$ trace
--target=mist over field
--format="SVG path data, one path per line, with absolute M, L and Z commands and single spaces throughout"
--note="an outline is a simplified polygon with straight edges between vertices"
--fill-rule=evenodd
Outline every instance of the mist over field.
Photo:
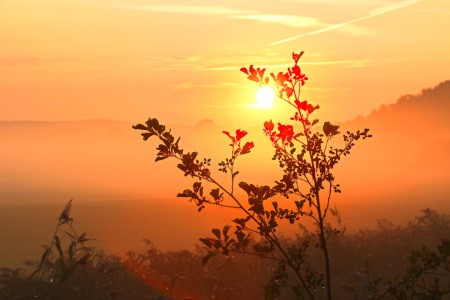
M 0 122 L 0 225 L 1 265 L 18 265 L 25 259 L 38 258 L 41 252 L 40 244 L 48 243 L 60 212 L 69 199 L 74 199 L 73 215 L 81 231 L 87 231 L 89 236 L 98 239 L 97 245 L 113 253 L 142 248 L 142 238 L 149 238 L 161 249 L 193 249 L 200 236 L 207 235 L 212 227 L 223 226 L 233 215 L 219 209 L 208 208 L 198 214 L 195 205 L 175 196 L 194 182 L 177 169 L 175 161 L 154 162 L 157 140 L 143 141 L 138 131 L 131 129 L 132 125 L 146 121 L 123 122 L 106 120 L 87 120 L 62 122 L 10 121 Z M 427 207 L 447 214 L 450 210 L 450 183 L 448 173 L 450 166 L 450 126 L 447 120 L 450 112 L 450 80 L 414 95 L 401 96 L 394 104 L 380 107 L 367 116 L 340 124 L 340 132 L 369 128 L 374 137 L 357 145 L 348 161 L 345 157 L 335 171 L 337 182 L 341 184 L 342 194 L 334 198 L 344 223 L 350 231 L 376 226 L 376 219 L 388 219 L 398 224 L 411 220 Z M 250 183 L 271 185 L 282 176 L 276 162 L 268 163 L 272 156 L 272 147 L 262 131 L 262 124 L 248 128 L 224 126 L 205 119 L 196 126 L 185 126 L 181 124 L 167 124 L 175 136 L 181 136 L 180 144 L 188 151 L 198 151 L 200 157 L 212 158 L 211 171 L 217 170 L 217 163 L 229 154 L 228 139 L 221 131 L 233 131 L 240 128 L 250 132 L 245 139 L 256 143 L 252 153 L 240 159 L 237 166 L 240 172 L 236 182 L 244 180 Z M 224 183 L 229 184 L 229 178 L 219 174 Z M 332 142 L 339 143 L 339 136 Z M 286 233 L 293 230 L 285 227 Z

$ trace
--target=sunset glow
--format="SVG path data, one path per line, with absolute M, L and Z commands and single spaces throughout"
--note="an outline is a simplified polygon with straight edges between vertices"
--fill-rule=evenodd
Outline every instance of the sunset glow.
M 76 223 L 108 253 L 121 253 L 142 248 L 142 238 L 151 240 L 158 251 L 197 249 L 199 238 L 214 234 L 231 245 L 231 239 L 225 240 L 224 226 L 234 222 L 229 234 L 236 234 L 236 224 L 247 230 L 245 221 L 274 225 L 263 218 L 289 216 L 296 222 L 315 217 L 302 209 L 316 207 L 321 222 L 326 213 L 333 227 L 322 227 L 321 233 L 348 228 L 349 233 L 378 226 L 377 220 L 386 219 L 405 224 L 426 208 L 450 213 L 450 155 L 450 54 L 450 0 L 320 0 L 238 1 L 190 0 L 0 0 L 0 214 L 0 246 L 0 268 L 12 261 L 19 268 L 25 260 L 39 260 L 42 255 L 40 245 L 51 240 L 60 207 L 73 198 Z M 274 236 L 285 237 L 300 232 L 297 224 L 287 223 Z M 248 204 L 252 215 L 234 215 Z M 319 198 L 326 199 L 327 209 L 311 202 Z M 214 268 L 207 267 L 211 276 L 222 280 Z M 186 280 L 179 278 L 174 286 L 180 290 Z M 311 194 L 314 189 L 322 189 L 325 197 Z M 255 226 L 251 234 L 267 232 Z M 273 207 L 277 214 L 264 213 Z M 204 286 L 217 287 L 205 280 Z
M 91 0 L 69 1 L 41 0 L 3 0 L 0 6 L 0 89 L 1 101 L 0 120 L 53 120 L 108 119 L 130 121 L 145 118 L 150 111 L 171 123 L 197 124 L 200 120 L 213 118 L 217 123 L 243 126 L 261 124 L 258 114 L 235 115 L 236 107 L 245 104 L 243 110 L 254 109 L 254 91 L 247 89 L 248 83 L 235 72 L 250 63 L 267 68 L 267 72 L 277 72 L 289 65 L 289 54 L 295 51 L 305 51 L 301 67 L 311 80 L 304 92 L 304 96 L 326 107 L 322 112 L 330 120 L 345 121 L 370 112 L 381 105 L 393 103 L 399 95 L 417 92 L 420 88 L 432 86 L 448 77 L 450 68 L 449 18 L 450 2 L 431 0 L 312 1 L 308 0 L 267 2 L 249 1 L 228 2 L 208 1 L 119 1 Z M 170 112 L 166 106 L 169 102 L 171 106 Z

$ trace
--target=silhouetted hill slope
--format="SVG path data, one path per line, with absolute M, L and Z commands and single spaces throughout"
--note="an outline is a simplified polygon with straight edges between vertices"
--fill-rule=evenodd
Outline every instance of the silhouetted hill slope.
M 447 120 L 450 113 L 450 81 L 445 81 L 433 88 L 425 89 L 416 95 L 408 95 L 400 97 L 395 103 L 381 107 L 366 117 L 359 117 L 352 121 L 341 124 L 342 131 L 370 128 L 374 138 L 355 147 L 353 155 L 338 167 L 338 173 L 342 175 L 345 191 L 366 190 L 368 193 L 359 193 L 355 198 L 359 197 L 362 203 L 372 203 L 376 198 L 378 203 L 388 203 L 396 206 L 400 210 L 407 206 L 413 207 L 423 206 L 440 207 L 449 211 L 450 195 L 450 176 L 450 124 Z
M 427 163 L 431 161 L 436 162 L 440 159 L 448 165 L 449 161 L 448 155 L 450 134 L 450 122 L 447 121 L 450 114 L 450 81 L 445 81 L 433 88 L 422 90 L 418 95 L 407 95 L 400 98 L 393 104 L 381 107 L 366 117 L 359 117 L 352 121 L 342 124 L 342 129 L 370 128 L 374 135 L 372 142 L 374 148 L 378 150 L 375 156 L 382 156 L 397 157 L 400 161 L 413 159 L 417 162 Z
M 381 125 L 376 123 L 385 123 L 387 122 L 398 123 L 398 117 L 410 117 L 406 125 L 411 124 L 416 124 L 427 127 L 427 123 L 431 123 L 435 128 L 439 125 L 448 130 L 450 127 L 450 123 L 446 121 L 450 112 L 450 80 L 447 80 L 432 88 L 423 89 L 418 95 L 406 95 L 399 98 L 395 103 L 388 105 L 384 105 L 379 108 L 366 117 L 359 117 L 349 123 L 351 124 L 356 123 L 375 124 L 376 126 Z M 406 130 L 409 128 L 403 128 Z

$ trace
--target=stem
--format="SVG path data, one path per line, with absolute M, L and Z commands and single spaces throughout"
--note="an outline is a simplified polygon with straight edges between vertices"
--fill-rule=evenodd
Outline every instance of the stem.
M 330 184 L 329 188 L 329 192 L 328 196 L 327 203 L 326 207 L 324 211 L 323 218 L 325 218 L 328 210 L 329 208 L 330 200 L 332 189 L 332 184 L 330 181 L 329 185 Z
M 316 196 L 317 212 L 318 212 L 320 232 L 320 237 L 322 249 L 324 254 L 326 274 L 327 296 L 327 300 L 332 300 L 331 287 L 331 282 L 330 265 L 328 251 L 326 243 L 324 228 L 324 217 L 321 210 L 320 201 L 319 188 L 317 184 L 316 171 L 314 165 L 313 154 L 310 149 L 308 152 L 311 160 L 312 170 L 312 175 L 314 183 L 314 192 Z M 308 146 L 310 143 L 310 137 L 308 131 L 304 122 L 302 122 Z
M 231 167 L 230 168 L 232 180 L 231 185 L 231 193 L 233 196 L 234 190 L 234 177 L 235 179 L 234 170 L 234 163 L 235 159 L 233 159 L 234 157 L 234 144 L 233 142 L 232 151 L 232 160 L 230 164 L 231 164 Z
M 303 278 L 299 271 L 294 265 L 289 257 L 280 244 L 278 240 L 272 231 L 273 236 L 270 235 L 270 232 L 266 233 L 265 232 L 265 236 L 271 240 L 276 246 L 280 251 L 286 259 L 288 264 L 289 264 L 296 274 L 300 280 L 303 286 L 307 292 L 311 300 L 315 299 L 314 295 L 311 292 L 307 287 L 306 283 Z M 244 208 L 240 202 L 229 192 L 225 189 L 217 182 L 213 179 L 211 178 L 212 182 L 215 184 L 224 191 L 238 204 L 241 209 L 257 223 L 260 227 L 261 228 L 263 228 L 263 224 L 256 219 L 253 214 L 251 214 L 248 210 Z
M 318 222 L 320 230 L 320 239 L 324 255 L 325 263 L 326 274 L 327 294 L 327 299 L 332 300 L 331 289 L 331 282 L 330 267 L 328 251 L 326 244 L 325 234 L 324 229 L 324 217 L 322 214 L 320 204 L 319 188 L 317 185 L 316 170 L 314 166 L 314 162 L 313 155 L 309 149 L 308 151 L 311 161 L 312 170 L 311 174 L 313 178 L 314 184 L 314 192 L 316 196 L 317 200 L 316 207 L 318 214 L 319 219 Z M 305 134 L 305 137 L 307 141 L 307 146 L 311 145 L 310 144 L 310 138 L 309 131 L 305 124 L 305 122 L 301 122 L 303 126 L 303 130 Z M 297 107 L 289 101 L 281 97 L 281 99 L 290 104 L 297 109 L 301 118 L 303 119 L 303 115 L 299 108 Z
M 325 235 L 324 230 L 324 219 L 323 219 L 320 207 L 319 193 L 317 191 L 316 193 L 319 219 L 320 233 L 320 237 L 323 251 L 324 255 L 326 271 L 327 287 L 327 296 L 328 300 L 332 300 L 331 289 L 331 282 L 330 267 L 328 251 L 326 243 Z
M 53 234 L 52 240 L 47 253 L 44 260 L 42 261 L 43 263 L 43 268 L 41 273 L 41 269 L 39 269 L 38 276 L 37 276 L 39 281 L 38 288 L 38 290 L 40 286 L 44 275 L 46 270 L 46 263 L 49 256 L 51 252 L 52 247 L 54 243 L 55 237 L 57 233 L 59 226 L 59 220 L 58 223 L 55 229 L 54 236 Z
M 303 286 L 307 292 L 310 298 L 313 300 L 315 299 L 314 295 L 311 292 L 306 286 L 306 284 L 303 278 L 300 273 L 299 269 L 294 265 L 289 257 L 285 252 L 281 245 L 279 243 L 277 237 L 273 238 L 269 235 L 267 236 L 274 242 L 277 247 L 282 253 L 285 258 L 286 258 L 287 262 L 292 269 L 293 269 L 297 276 L 300 280 Z

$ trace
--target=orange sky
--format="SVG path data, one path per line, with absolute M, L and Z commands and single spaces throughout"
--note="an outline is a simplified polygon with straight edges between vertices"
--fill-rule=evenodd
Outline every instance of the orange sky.
M 310 79 L 304 91 L 305 99 L 321 104 L 323 116 L 332 121 L 345 121 L 361 114 L 365 115 L 384 103 L 393 103 L 401 94 L 416 93 L 450 77 L 450 2 L 434 0 L 408 0 L 404 1 L 376 0 L 357 1 L 352 0 L 213 1 L 77 0 L 0 0 L 0 120 L 70 120 L 99 118 L 142 122 L 150 116 L 159 118 L 166 123 L 194 124 L 203 119 L 214 119 L 216 123 L 243 126 L 257 124 L 284 111 L 276 104 L 273 110 L 260 110 L 254 107 L 257 86 L 246 80 L 238 68 L 251 65 L 268 67 L 273 72 L 284 71 L 293 51 L 305 50 L 301 66 Z

